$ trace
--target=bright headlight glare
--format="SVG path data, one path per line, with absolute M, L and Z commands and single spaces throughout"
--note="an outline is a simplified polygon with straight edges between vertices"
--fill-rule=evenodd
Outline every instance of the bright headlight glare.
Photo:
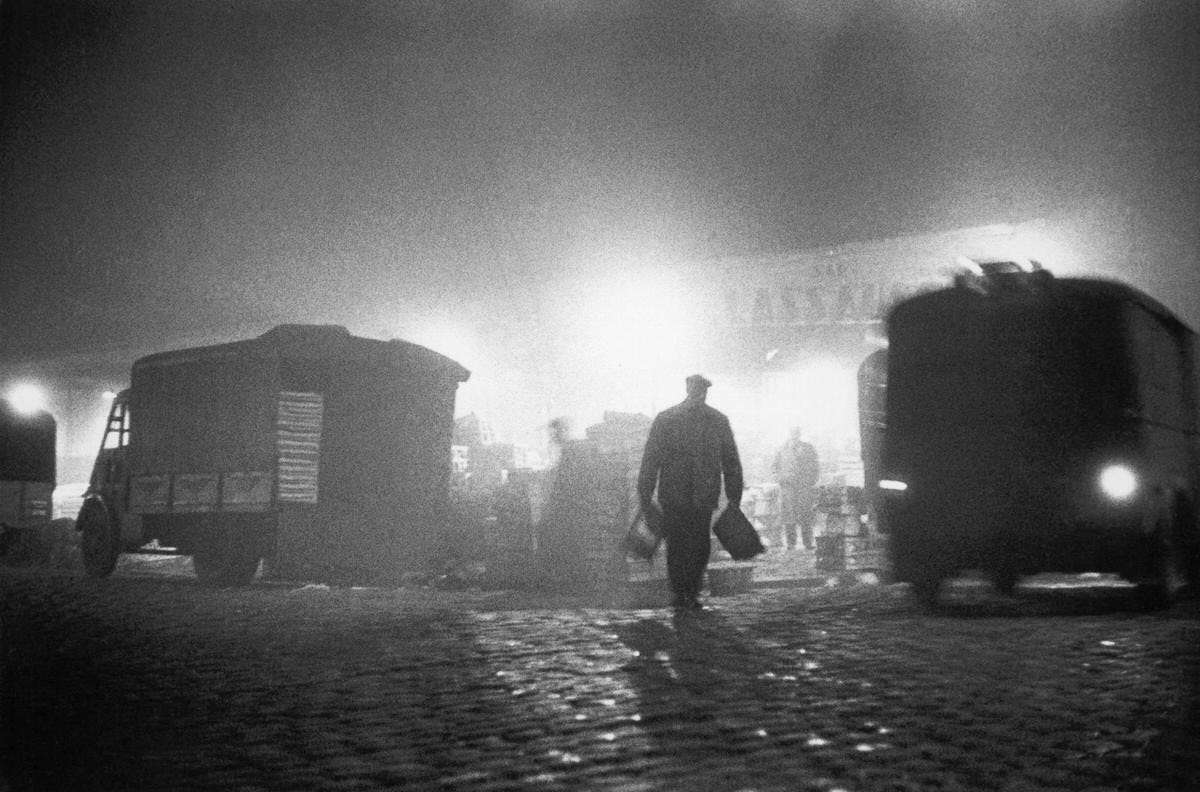
M 1099 478 L 1099 485 L 1102 492 L 1108 497 L 1114 500 L 1125 500 L 1132 496 L 1136 490 L 1138 483 L 1136 474 L 1128 466 L 1117 464 L 1106 466 L 1101 472 Z
M 891 479 L 881 479 L 878 484 L 881 489 L 899 492 L 905 491 L 908 487 L 907 483 L 899 480 Z

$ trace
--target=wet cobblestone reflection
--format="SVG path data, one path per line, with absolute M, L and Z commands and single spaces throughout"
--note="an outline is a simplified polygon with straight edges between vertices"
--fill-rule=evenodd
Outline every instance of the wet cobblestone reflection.
M 1010 602 L 968 598 L 945 614 L 929 615 L 912 606 L 903 589 L 876 586 L 762 591 L 721 599 L 712 611 L 676 618 L 666 609 L 605 608 L 586 600 L 500 593 L 367 589 L 296 590 L 285 586 L 213 591 L 187 580 L 120 577 L 103 582 L 4 574 L 0 579 L 3 660 L 2 765 L 10 789 L 287 790 L 402 789 L 808 790 L 813 792 L 893 790 L 1195 790 L 1199 746 L 1200 612 L 1191 605 L 1149 615 L 1095 599 L 1081 608 L 1071 592 Z

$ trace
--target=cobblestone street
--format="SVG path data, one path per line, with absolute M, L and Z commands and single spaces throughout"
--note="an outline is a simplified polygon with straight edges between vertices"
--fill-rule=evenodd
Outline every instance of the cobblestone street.
M 188 577 L 122 572 L 107 581 L 86 580 L 68 572 L 0 570 L 3 674 L 3 786 L 11 790 L 330 790 L 406 789 L 485 790 L 1003 790 L 1200 790 L 1200 612 L 1192 603 L 1161 614 L 1131 609 L 1119 590 L 1063 589 L 1023 590 L 1017 600 L 1003 600 L 980 586 L 958 585 L 942 613 L 923 613 L 900 586 L 863 585 L 758 588 L 745 594 L 711 598 L 708 612 L 675 618 L 648 593 L 605 604 L 563 595 L 505 592 L 338 588 L 262 583 L 243 589 L 207 589 Z

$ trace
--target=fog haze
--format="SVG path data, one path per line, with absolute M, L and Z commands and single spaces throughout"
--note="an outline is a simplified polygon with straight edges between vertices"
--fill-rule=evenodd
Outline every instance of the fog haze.
M 569 294 L 574 276 L 620 266 L 758 255 L 988 223 L 1068 216 L 1120 234 L 1122 242 L 1095 270 L 1134 281 L 1197 324 L 1199 15 L 1192 2 L 736 2 L 678 6 L 640 3 L 142 2 L 3 2 L 2 226 L 4 359 L 255 334 L 283 321 L 335 322 L 373 336 L 410 334 L 420 322 L 467 313 L 501 323 L 534 310 L 544 294 Z

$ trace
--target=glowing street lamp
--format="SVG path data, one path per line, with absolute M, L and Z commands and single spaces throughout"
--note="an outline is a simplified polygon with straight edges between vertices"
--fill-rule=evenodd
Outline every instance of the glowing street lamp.
M 32 414 L 45 409 L 47 400 L 45 391 L 38 385 L 31 383 L 20 383 L 12 388 L 7 395 L 7 399 L 16 411 L 25 414 Z

